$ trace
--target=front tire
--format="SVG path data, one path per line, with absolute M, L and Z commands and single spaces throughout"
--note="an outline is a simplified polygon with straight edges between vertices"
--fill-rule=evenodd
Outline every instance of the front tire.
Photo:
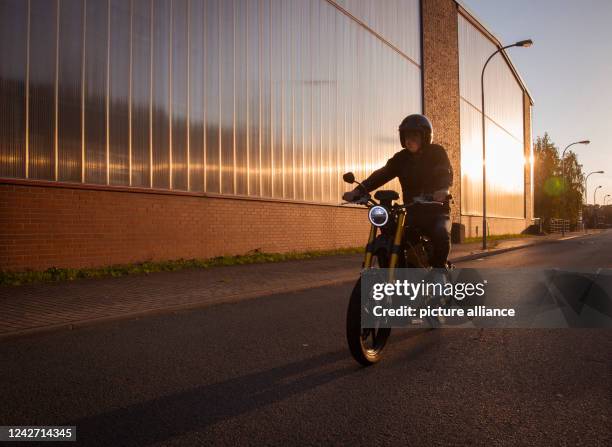
M 389 337 L 391 332 L 391 328 L 361 328 L 361 313 L 362 309 L 361 294 L 361 277 L 355 285 L 350 298 L 347 312 L 346 331 L 347 342 L 351 353 L 357 362 L 364 366 L 369 366 L 378 362 L 382 357 L 382 353 Z M 379 256 L 375 256 L 379 265 L 386 265 L 381 260 Z

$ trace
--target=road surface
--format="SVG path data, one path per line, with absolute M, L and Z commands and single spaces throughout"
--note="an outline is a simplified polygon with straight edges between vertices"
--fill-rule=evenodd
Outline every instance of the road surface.
M 345 310 L 352 283 L 174 313 L 6 340 L 0 343 L 0 397 L 0 425 L 76 425 L 77 444 L 88 445 L 332 445 L 612 445 L 612 331 L 599 329 L 484 329 L 407 330 L 394 332 L 385 360 L 372 368 L 361 368 L 349 357 L 344 336 Z M 458 267 L 612 267 L 612 231 L 603 234 L 536 246 L 464 263 Z

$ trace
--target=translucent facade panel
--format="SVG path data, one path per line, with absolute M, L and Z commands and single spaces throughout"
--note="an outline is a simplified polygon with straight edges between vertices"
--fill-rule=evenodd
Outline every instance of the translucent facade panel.
M 486 80 L 490 75 L 495 81 L 489 81 L 485 86 L 485 114 L 505 129 L 517 139 L 523 141 L 523 91 L 510 70 L 504 60 L 500 58 L 490 63 L 491 67 L 487 67 Z
M 234 83 L 235 69 L 234 38 L 234 2 L 239 0 L 221 0 L 219 4 L 219 60 L 220 74 L 219 81 L 220 103 L 220 143 L 221 157 L 220 161 L 221 187 L 221 192 L 225 194 L 235 194 L 235 142 L 234 138 L 235 108 Z
M 520 218 L 524 217 L 524 168 L 523 143 L 515 138 L 502 128 L 487 118 L 486 123 L 487 155 L 487 215 L 494 217 L 507 217 Z M 480 112 L 464 100 L 461 100 L 461 185 L 461 195 L 462 213 L 468 215 L 482 215 L 482 128 Z
M 500 53 L 494 57 L 486 68 L 485 81 L 486 147 L 487 171 L 487 216 L 523 218 L 525 214 L 524 205 L 525 193 L 530 193 L 524 190 L 525 162 L 523 152 L 523 91 L 505 59 Z M 482 145 L 481 76 L 482 68 L 487 59 L 497 48 L 494 43 L 478 30 L 465 18 L 459 15 L 460 99 L 461 153 L 461 171 L 462 213 L 469 215 L 482 215 Z
M 346 97 L 345 93 L 346 89 L 347 70 L 346 63 L 346 56 L 343 54 L 338 54 L 337 62 L 333 64 L 333 70 L 332 75 L 336 82 L 336 86 L 333 99 L 335 104 L 335 109 L 332 115 L 332 141 L 334 145 L 335 155 L 335 166 L 338 172 L 342 173 L 347 172 L 346 166 L 347 162 L 346 151 L 347 143 L 346 122 L 347 106 L 343 101 Z M 333 15 L 334 25 L 333 37 L 336 47 L 344 48 L 344 34 L 343 17 L 338 14 Z M 332 196 L 332 200 L 336 199 L 340 194 L 340 192 L 345 190 L 345 185 L 340 175 L 336 176 L 332 175 L 332 179 L 335 183 L 336 193 Z
M 293 127 L 293 87 L 294 81 L 292 74 L 291 44 L 293 39 L 293 20 L 291 8 L 293 2 L 289 1 L 281 3 L 280 7 L 281 17 L 279 22 L 282 35 L 280 42 L 281 44 L 280 62 L 281 72 L 281 143 L 282 150 L 283 198 L 295 198 L 295 191 L 293 161 L 294 156 Z
M 46 0 L 30 0 L 30 44 L 29 67 L 29 123 L 28 160 L 29 164 L 28 177 L 34 179 L 55 180 L 55 102 L 56 52 L 57 22 L 58 2 Z
M 523 139 L 523 92 L 510 67 L 502 55 L 498 53 L 488 64 L 485 73 L 485 111 L 488 116 L 518 139 Z M 487 59 L 497 48 L 493 42 L 486 37 L 465 18 L 459 14 L 460 93 L 461 97 L 468 101 L 478 109 L 481 110 L 481 77 L 482 69 Z
M 234 52 L 235 67 L 234 88 L 235 95 L 234 129 L 234 152 L 235 162 L 234 166 L 235 180 L 235 193 L 241 195 L 248 195 L 248 93 L 247 75 L 248 71 L 247 48 L 247 37 L 248 33 L 247 26 L 247 6 L 250 0 L 235 0 L 234 9 L 234 37 L 235 41 Z
M 61 0 L 59 4 L 58 57 L 58 88 L 57 108 L 58 112 L 57 121 L 58 147 L 58 181 L 79 182 L 83 181 L 83 90 L 83 66 L 84 44 L 84 18 L 85 8 L 83 0 Z
M 420 29 L 419 0 L 385 0 L 381 1 L 363 0 L 335 0 L 334 2 L 346 10 L 352 15 L 379 34 L 386 40 L 420 65 Z
M 331 66 L 330 59 L 331 55 L 330 52 L 335 52 L 333 43 L 327 44 L 330 37 L 329 22 L 329 13 L 334 12 L 325 5 L 322 5 L 320 24 L 319 55 L 320 65 L 318 90 L 320 95 L 320 131 L 321 135 L 320 148 L 321 178 L 322 176 L 321 189 L 321 201 L 329 201 L 330 185 L 330 172 L 332 168 L 330 158 L 334 149 L 330 145 L 330 134 L 332 98 L 332 94 L 336 81 L 331 75 L 330 70 Z
M 462 214 L 473 215 L 482 215 L 482 120 L 480 112 L 464 100 L 460 100 L 460 123 L 461 165 L 461 210 Z
M 189 57 L 188 71 L 189 81 L 187 98 L 189 106 L 189 129 L 188 133 L 189 143 L 189 190 L 194 191 L 204 191 L 204 166 L 205 136 L 204 129 L 205 117 L 204 110 L 205 99 L 204 95 L 205 73 L 205 59 L 204 20 L 204 0 L 191 0 L 189 4 L 188 19 L 189 41 L 188 45 Z
M 283 198 L 284 180 L 283 147 L 283 125 L 282 102 L 283 98 L 282 59 L 282 11 L 281 11 L 283 0 L 271 0 L 270 5 L 270 28 L 271 34 L 270 45 L 271 59 L 270 63 L 271 67 L 271 84 L 270 89 L 271 111 L 271 163 L 272 185 L 272 197 L 279 198 Z M 315 200 L 320 200 L 320 186 L 319 193 Z M 314 6 L 318 8 L 319 4 L 317 2 Z
M 106 110 L 107 90 L 108 50 L 108 33 L 109 7 L 108 0 L 100 0 L 93 2 L 85 2 L 85 52 L 84 75 L 84 115 L 85 183 L 107 183 L 107 115 Z
M 524 211 L 530 216 L 534 216 L 534 204 L 535 200 L 533 200 L 534 196 L 534 173 L 535 169 L 534 162 L 535 162 L 533 150 L 535 145 L 529 143 L 529 167 L 530 183 L 531 205 L 531 209 Z M 526 139 L 532 139 L 533 119 L 533 107 L 529 104 L 529 123 L 528 123 L 530 131 L 526 136 Z
M 131 14 L 131 3 L 123 0 L 110 0 L 110 21 L 113 31 L 109 37 L 109 90 L 108 117 L 109 183 L 115 185 L 129 185 L 130 141 L 130 119 L 129 115 L 131 82 L 130 77 Z
M 188 190 L 188 168 L 189 164 L 187 127 L 188 111 L 188 52 L 189 48 L 188 5 L 188 0 L 173 0 L 172 4 L 171 69 L 171 114 L 172 118 L 171 133 L 171 145 L 172 189 Z
M 150 126 L 152 115 L 151 103 L 152 51 L 152 9 L 150 0 L 132 0 L 132 15 L 131 52 L 132 56 L 131 69 L 131 160 L 130 185 L 140 187 L 148 187 L 152 185 L 151 178 L 151 130 Z
M 301 137 L 302 151 L 302 172 L 303 194 L 304 200 L 313 200 L 314 169 L 313 165 L 312 146 L 314 140 L 313 129 L 313 95 L 311 82 L 313 70 L 313 64 L 311 63 L 312 47 L 312 41 L 310 29 L 312 2 L 302 2 L 300 10 L 299 34 L 301 44 L 300 59 L 301 75 L 299 79 L 301 86 L 301 95 L 302 133 Z
M 221 73 L 220 58 L 220 0 L 205 0 L 204 23 L 205 53 L 205 120 L 205 183 L 207 192 L 221 193 L 221 126 L 220 77 Z
M 247 141 L 247 164 L 246 169 L 248 194 L 254 196 L 261 196 L 261 140 L 261 122 L 262 118 L 261 107 L 261 64 L 259 51 L 262 32 L 259 18 L 260 2 L 246 1 L 246 63 L 247 113 L 246 137 Z
M 311 141 L 309 146 L 312 174 L 311 178 L 312 184 L 312 193 L 311 200 L 317 201 L 321 201 L 322 165 L 321 167 L 322 158 L 321 149 L 322 141 L 321 124 L 322 126 L 321 113 L 322 103 L 321 88 L 325 80 L 321 78 L 320 38 L 321 34 L 320 10 L 324 2 L 313 2 L 311 5 L 310 18 L 311 35 L 310 48 L 310 63 L 312 64 L 311 77 L 307 80 L 312 98 L 311 120 L 312 132 Z
M 170 188 L 170 153 L 171 149 L 170 142 L 170 77 L 171 25 L 172 13 L 170 0 L 153 0 L 152 23 L 153 21 L 152 38 L 152 117 L 151 124 L 152 146 L 152 187 L 157 188 Z
M 0 5 L 0 67 L 0 175 L 8 177 L 26 177 L 26 151 L 25 146 L 26 112 L 26 93 L 27 51 L 28 3 L 21 0 L 1 0 Z
M 192 191 L 332 203 L 338 203 L 342 192 L 352 186 L 342 183 L 341 173 L 351 170 L 361 180 L 399 150 L 395 128 L 405 115 L 422 111 L 419 58 L 417 53 L 401 54 L 388 43 L 418 32 L 418 4 L 414 1 L 364 4 L 371 24 L 385 39 L 364 28 L 360 22 L 329 1 L 275 0 L 78 0 L 14 2 L 1 1 L 3 28 L 5 55 L 0 71 L 4 103 L 14 112 L 2 114 L 1 168 L 3 176 Z M 397 180 L 384 187 L 400 189 Z M 29 135 L 26 109 L 29 104 Z M 28 40 L 28 20 L 32 31 Z
M 524 170 L 525 162 L 523 152 L 523 143 L 515 138 L 502 128 L 488 120 L 486 125 L 487 148 L 491 147 L 491 151 L 487 153 L 487 175 L 492 181 L 487 183 L 488 208 L 490 207 L 492 216 L 524 218 Z

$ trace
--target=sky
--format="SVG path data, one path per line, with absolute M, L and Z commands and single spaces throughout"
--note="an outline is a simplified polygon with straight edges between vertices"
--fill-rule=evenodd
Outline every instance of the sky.
M 591 175 L 588 182 L 588 202 L 593 203 L 593 188 L 602 185 L 597 194 L 597 203 L 601 204 L 606 193 L 612 195 L 612 0 L 460 0 L 505 44 L 528 38 L 533 39 L 534 45 L 529 48 L 512 48 L 507 51 L 525 82 L 534 100 L 533 117 L 533 139 L 547 132 L 560 151 L 575 140 L 591 139 L 591 144 L 573 146 L 585 173 L 602 170 L 607 173 Z M 608 197 L 608 203 L 612 202 L 612 197 Z

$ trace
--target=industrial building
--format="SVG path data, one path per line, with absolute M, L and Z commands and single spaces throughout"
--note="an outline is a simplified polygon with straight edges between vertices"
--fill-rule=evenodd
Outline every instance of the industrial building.
M 400 149 L 396 126 L 409 113 L 424 113 L 434 122 L 434 141 L 445 146 L 455 169 L 453 223 L 470 237 L 482 234 L 482 148 L 480 73 L 486 58 L 502 44 L 474 15 L 453 0 L 31 0 L 0 0 L 0 269 L 11 270 L 98 266 L 120 263 L 243 254 L 251 251 L 280 252 L 354 247 L 366 243 L 368 224 L 364 208 L 339 205 L 342 192 L 349 189 L 340 176 L 350 170 L 361 180 Z M 488 65 L 486 77 L 487 211 L 490 233 L 518 233 L 532 223 L 531 97 L 507 54 L 501 53 Z M 400 189 L 396 180 L 384 188 Z

